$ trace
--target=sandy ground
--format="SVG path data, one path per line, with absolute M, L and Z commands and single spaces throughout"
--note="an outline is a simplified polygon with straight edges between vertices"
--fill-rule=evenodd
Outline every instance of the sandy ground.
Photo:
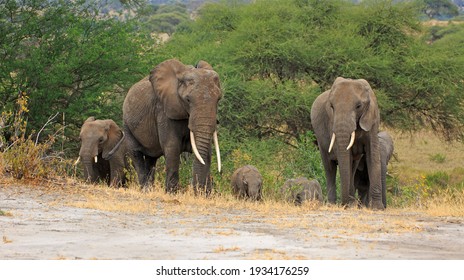
M 221 260 L 264 259 L 464 259 L 464 218 L 448 217 L 432 217 L 419 213 L 404 213 L 398 210 L 379 212 L 352 210 L 316 210 L 301 214 L 264 214 L 248 209 L 212 209 L 208 215 L 202 209 L 199 215 L 176 213 L 168 214 L 156 209 L 154 213 L 142 213 L 134 214 L 74 207 L 69 206 L 69 201 L 83 198 L 61 192 L 54 194 L 39 188 L 0 185 L 0 208 L 6 215 L 0 216 L 0 234 L 4 238 L 0 243 L 0 259 L 149 259 L 154 260 L 167 259 L 190 260 L 217 259 Z M 170 206 L 158 202 L 160 209 Z

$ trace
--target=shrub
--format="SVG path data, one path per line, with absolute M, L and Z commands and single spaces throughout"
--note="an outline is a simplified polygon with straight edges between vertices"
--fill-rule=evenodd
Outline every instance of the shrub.
M 45 178 L 57 171 L 50 165 L 54 160 L 51 158 L 46 156 L 46 153 L 50 148 L 53 143 L 53 139 L 42 144 L 36 144 L 30 138 L 19 138 L 9 149 L 5 151 L 3 155 L 5 163 L 5 168 L 15 179 L 28 179 Z
M 439 163 L 444 163 L 446 159 L 446 156 L 439 153 L 438 154 L 434 154 L 429 156 L 429 159 L 434 162 Z

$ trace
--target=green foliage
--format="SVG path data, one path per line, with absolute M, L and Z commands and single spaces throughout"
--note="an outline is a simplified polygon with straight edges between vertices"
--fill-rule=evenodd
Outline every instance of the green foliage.
M 444 163 L 446 160 L 446 156 L 442 154 L 438 153 L 439 154 L 434 154 L 429 156 L 429 158 L 430 160 L 435 162 L 438 163 Z
M 25 114 L 29 111 L 28 97 L 24 94 L 20 94 L 17 101 L 17 107 L 16 112 L 4 114 L 6 112 L 2 112 L 2 117 L 11 115 L 13 119 L 12 125 L 0 131 L 0 139 L 2 142 L 0 157 L 0 174 L 9 173 L 13 178 L 20 179 L 40 179 L 47 178 L 52 175 L 64 175 L 70 166 L 70 161 L 64 159 L 52 150 L 55 139 L 53 135 L 49 135 L 47 140 L 41 143 L 32 140 L 31 135 L 26 137 L 26 128 L 28 124 Z M 5 132 L 11 131 L 11 139 L 13 142 L 7 146 L 2 144 L 5 139 Z
M 312 100 L 331 85 L 337 76 L 352 78 L 363 78 L 369 81 L 377 94 L 383 123 L 403 129 L 412 130 L 425 126 L 436 130 L 448 139 L 459 139 L 462 135 L 464 116 L 460 103 L 464 102 L 462 78 L 464 71 L 463 54 L 459 53 L 462 37 L 458 32 L 447 34 L 432 44 L 428 44 L 424 36 L 427 32 L 419 20 L 421 7 L 417 2 L 375 1 L 363 1 L 359 4 L 342 1 L 286 0 L 282 1 L 256 1 L 251 4 L 242 4 L 238 2 L 208 4 L 200 11 L 198 20 L 182 27 L 160 51 L 160 60 L 174 56 L 193 64 L 200 58 L 209 61 L 220 74 L 225 93 L 220 105 L 221 124 L 232 131 L 236 136 L 251 135 L 262 137 L 279 137 L 284 141 L 294 140 L 310 128 L 309 119 L 309 110 Z
M 144 30 L 149 33 L 155 32 L 158 33 L 162 32 L 170 34 L 174 33 L 179 25 L 190 21 L 189 15 L 186 6 L 177 2 L 176 4 L 166 5 L 149 5 L 151 4 L 141 5 L 137 10 L 137 18 L 138 28 Z
M 147 72 L 141 63 L 143 59 L 141 53 L 148 54 L 152 48 L 146 45 L 152 42 L 135 30 L 133 21 L 122 22 L 99 14 L 92 1 L 57 1 L 33 0 L 21 1 L 7 0 L 0 3 L 0 45 L 2 60 L 0 67 L 0 105 L 6 110 L 14 111 L 13 105 L 18 97 L 18 92 L 25 94 L 30 100 L 29 112 L 27 114 L 29 133 L 38 131 L 46 122 L 48 118 L 58 112 L 65 113 L 61 124 L 70 127 L 66 131 L 67 137 L 74 140 L 83 121 L 89 116 L 112 118 L 119 122 L 121 118 L 120 110 L 125 92 L 130 85 L 142 76 L 140 72 Z M 47 135 L 54 127 L 50 125 L 42 135 Z
M 456 176 L 455 172 L 462 172 L 458 170 L 456 170 L 451 172 L 439 171 L 421 175 L 411 182 L 400 185 L 397 178 L 391 178 L 386 185 L 394 187 L 388 190 L 391 195 L 387 195 L 388 203 L 396 207 L 406 207 L 410 206 L 419 207 L 426 207 L 434 199 L 443 197 L 454 200 L 459 193 L 462 192 L 464 185 L 464 181 L 461 179 L 455 182 L 452 181 L 452 176 Z
M 428 186 L 438 188 L 444 188 L 448 186 L 450 181 L 450 177 L 448 173 L 442 171 L 438 171 L 430 174 L 425 175 L 425 182 Z
M 436 19 L 448 19 L 458 15 L 459 13 L 458 7 L 450 0 L 420 0 L 423 2 L 423 6 L 422 10 L 425 15 L 431 19 L 433 18 Z

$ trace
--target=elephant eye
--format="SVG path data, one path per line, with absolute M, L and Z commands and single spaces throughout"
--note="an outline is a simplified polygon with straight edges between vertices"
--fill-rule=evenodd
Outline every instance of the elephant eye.
M 356 105 L 356 109 L 360 109 L 362 106 L 361 102 L 358 102 Z
M 100 143 L 102 143 L 104 139 L 102 138 L 104 137 L 100 137 L 99 140 Z

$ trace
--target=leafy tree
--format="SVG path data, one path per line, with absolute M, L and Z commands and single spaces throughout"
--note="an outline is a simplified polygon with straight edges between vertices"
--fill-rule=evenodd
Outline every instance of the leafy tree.
M 151 4 L 142 5 L 137 11 L 137 20 L 141 27 L 149 32 L 155 32 L 159 33 L 162 32 L 166 33 L 171 34 L 175 32 L 177 27 L 182 24 L 186 22 L 190 21 L 189 14 L 185 5 L 180 3 L 169 5 L 149 5 Z
M 436 19 L 448 19 L 453 17 L 459 15 L 459 11 L 457 6 L 450 0 L 423 0 L 423 12 L 427 17 Z
M 19 95 L 26 95 L 29 100 L 29 106 L 27 115 L 29 132 L 37 132 L 47 121 L 50 116 L 60 113 L 59 122 L 69 127 L 66 131 L 68 137 L 75 138 L 83 121 L 89 116 L 100 118 L 111 118 L 118 122 L 121 120 L 121 106 L 127 88 L 148 71 L 143 65 L 144 55 L 152 51 L 152 41 L 142 34 L 134 32 L 134 21 L 123 22 L 102 16 L 92 1 L 63 1 L 29 0 L 22 1 L 8 0 L 0 3 L 0 54 L 2 62 L 0 66 L 0 104 L 4 111 L 15 111 L 14 107 Z M 57 127 L 50 126 L 53 132 Z
M 195 22 L 182 26 L 162 49 L 159 58 L 177 57 L 193 64 L 199 59 L 209 60 L 220 73 L 225 91 L 224 98 L 220 105 L 221 124 L 241 137 L 245 135 L 260 137 L 280 137 L 283 141 L 292 144 L 310 128 L 309 115 L 312 102 L 319 93 L 329 88 L 337 76 L 367 79 L 377 93 L 384 123 L 404 129 L 415 129 L 425 126 L 435 129 L 448 139 L 457 139 L 462 136 L 464 117 L 461 107 L 464 97 L 460 92 L 464 89 L 462 55 L 456 52 L 456 45 L 428 44 L 423 36 L 426 32 L 419 19 L 421 10 L 416 2 L 403 2 L 376 0 L 354 4 L 344 1 L 298 0 L 275 1 L 269 0 L 250 3 L 214 3 L 206 5 L 199 13 L 200 17 Z

